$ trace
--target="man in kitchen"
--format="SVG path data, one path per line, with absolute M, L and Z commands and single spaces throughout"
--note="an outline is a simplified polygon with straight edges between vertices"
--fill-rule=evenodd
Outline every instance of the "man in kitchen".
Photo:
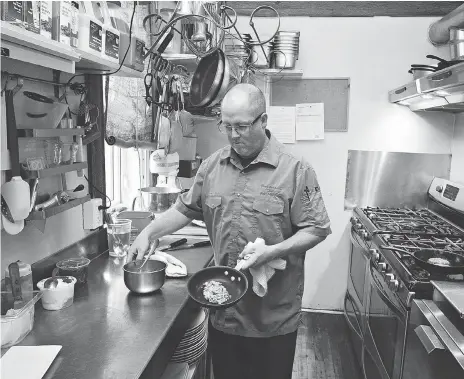
M 292 156 L 286 149 L 266 128 L 267 123 L 266 104 L 262 92 L 254 86 L 247 84 L 238 84 L 229 91 L 222 101 L 219 130 L 227 136 L 230 144 L 214 153 L 201 164 L 191 189 L 179 197 L 175 205 L 143 230 L 130 248 L 129 255 L 141 259 L 148 249 L 150 241 L 172 233 L 187 225 L 194 219 L 204 220 L 211 240 L 216 265 L 238 267 L 248 275 L 250 287 L 246 294 L 235 306 L 212 313 L 210 317 L 209 345 L 212 355 L 215 379 L 291 379 L 304 282 L 304 260 L 306 251 L 320 243 L 331 233 L 330 224 L 315 173 L 312 167 L 301 159 Z M 271 262 L 284 263 L 267 282 L 267 290 L 257 292 L 251 273 L 257 273 Z

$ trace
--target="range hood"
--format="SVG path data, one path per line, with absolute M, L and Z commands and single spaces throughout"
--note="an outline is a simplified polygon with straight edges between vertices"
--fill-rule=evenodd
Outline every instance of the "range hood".
M 464 62 L 436 72 L 435 72 L 393 90 L 389 92 L 389 102 L 407 106 L 413 111 L 440 111 L 452 113 L 459 113 L 464 112 Z

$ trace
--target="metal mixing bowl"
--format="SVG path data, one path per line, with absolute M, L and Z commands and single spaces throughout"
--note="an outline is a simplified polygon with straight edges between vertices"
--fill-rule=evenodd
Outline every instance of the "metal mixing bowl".
M 164 262 L 156 260 L 148 260 L 140 272 L 139 269 L 143 261 L 133 261 L 124 265 L 123 267 L 124 273 L 124 281 L 126 286 L 130 291 L 141 294 L 153 292 L 161 288 L 164 284 L 166 275 L 165 271 L 167 266 Z

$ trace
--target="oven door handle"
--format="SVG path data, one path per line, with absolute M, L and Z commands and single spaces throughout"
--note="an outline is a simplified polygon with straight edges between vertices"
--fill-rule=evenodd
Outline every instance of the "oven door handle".
M 372 262 L 370 262 L 370 280 L 376 291 L 380 297 L 390 310 L 400 319 L 404 319 L 406 316 L 406 312 L 403 311 L 395 305 L 389 300 L 387 295 L 384 292 L 379 286 L 375 280 L 373 274 L 373 270 L 375 269 Z
M 356 313 L 356 310 L 359 314 L 360 313 L 359 309 L 355 303 L 353 298 L 352 297 L 349 293 L 350 292 L 346 292 L 345 298 L 344 309 L 344 313 L 346 320 L 351 328 L 358 336 L 362 341 L 363 339 L 363 334 L 361 326 L 359 323 L 357 316 L 355 314 L 356 320 L 357 325 L 358 323 L 358 328 L 355 327 L 351 321 L 348 315 L 348 313 L 346 307 L 346 303 L 347 299 L 350 301 Z

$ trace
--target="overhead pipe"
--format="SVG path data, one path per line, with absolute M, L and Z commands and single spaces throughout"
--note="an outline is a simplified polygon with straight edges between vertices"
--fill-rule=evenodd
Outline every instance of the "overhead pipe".
M 431 43 L 435 45 L 442 45 L 448 43 L 450 39 L 450 28 L 455 27 L 460 28 L 464 28 L 464 3 L 457 8 L 439 20 L 430 25 L 429 30 L 429 38 Z

